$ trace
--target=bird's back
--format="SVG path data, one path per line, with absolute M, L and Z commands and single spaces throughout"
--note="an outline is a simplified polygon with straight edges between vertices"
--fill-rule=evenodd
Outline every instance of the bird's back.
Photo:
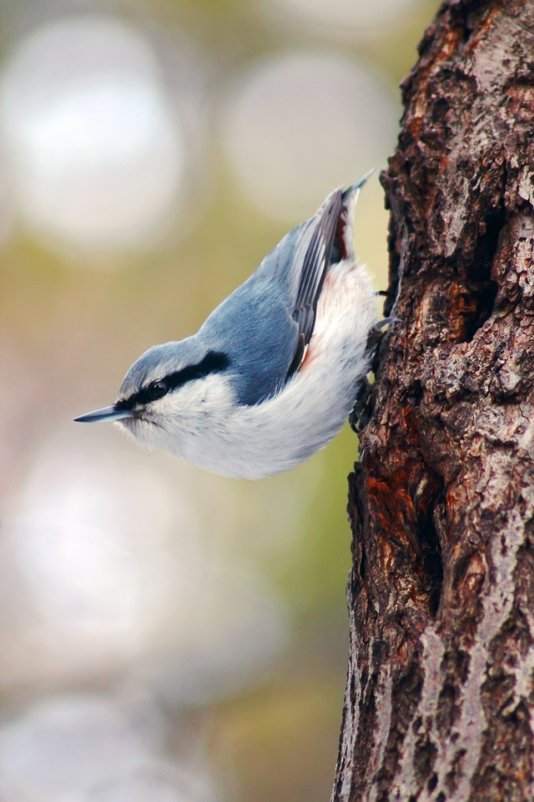
M 264 259 L 253 275 L 213 311 L 199 332 L 199 336 L 214 346 L 225 349 L 231 361 L 230 372 L 239 404 L 253 405 L 278 392 L 294 371 L 313 332 L 316 308 L 325 277 L 339 251 L 335 242 L 339 219 L 343 206 L 341 189 L 331 193 L 313 217 L 288 233 Z

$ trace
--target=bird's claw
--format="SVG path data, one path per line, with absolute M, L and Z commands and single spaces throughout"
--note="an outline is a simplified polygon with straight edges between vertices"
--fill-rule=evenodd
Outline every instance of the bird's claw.
M 392 325 L 392 324 L 401 322 L 401 318 L 394 316 L 389 316 L 382 319 L 376 323 L 373 327 L 373 331 L 381 333 L 383 328 L 387 325 Z
M 372 413 L 371 392 L 372 386 L 367 376 L 360 385 L 357 393 L 353 408 L 349 416 L 349 424 L 354 432 L 359 435 L 369 422 Z M 390 316 L 377 322 L 371 329 L 368 336 L 367 345 L 367 350 L 372 356 L 372 361 L 374 363 L 380 341 L 384 335 L 383 327 L 396 323 L 401 321 L 398 317 Z M 372 369 L 375 370 L 375 365 L 372 363 Z
M 371 383 L 366 376 L 359 386 L 353 408 L 349 416 L 349 424 L 354 433 L 359 435 L 368 423 L 371 415 Z

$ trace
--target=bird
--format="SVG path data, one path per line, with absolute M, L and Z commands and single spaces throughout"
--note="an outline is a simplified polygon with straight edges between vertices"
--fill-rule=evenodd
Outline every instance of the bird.
M 345 423 L 368 373 L 372 355 L 368 345 L 369 334 L 377 325 L 376 295 L 368 270 L 356 258 L 353 241 L 354 214 L 358 196 L 369 174 L 349 187 L 332 190 L 314 215 L 288 233 L 264 259 L 254 273 L 214 309 L 195 335 L 151 347 L 129 367 L 115 404 L 75 418 L 79 422 L 114 421 L 142 444 L 165 450 L 209 471 L 235 478 L 259 479 L 292 469 L 329 443 Z

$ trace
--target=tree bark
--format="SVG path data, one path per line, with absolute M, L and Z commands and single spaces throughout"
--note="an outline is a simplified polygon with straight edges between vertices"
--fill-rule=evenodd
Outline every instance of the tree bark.
M 398 320 L 383 338 L 377 355 L 371 419 L 361 435 L 361 460 L 350 478 L 349 505 L 353 534 L 353 567 L 349 583 L 350 657 L 334 802 L 525 802 L 533 799 L 534 530 L 534 0 L 446 0 L 423 38 L 418 62 L 402 86 L 405 111 L 397 150 L 382 178 L 390 211 L 390 306 Z

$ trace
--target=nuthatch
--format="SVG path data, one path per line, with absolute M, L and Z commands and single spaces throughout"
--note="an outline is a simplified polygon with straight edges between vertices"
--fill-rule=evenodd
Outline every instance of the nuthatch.
M 116 421 L 141 442 L 164 449 L 212 471 L 232 477 L 261 478 L 295 467 L 329 442 L 346 421 L 369 368 L 368 336 L 376 321 L 376 300 L 371 281 L 364 267 L 356 262 L 353 244 L 353 217 L 358 194 L 367 176 L 346 190 L 336 189 L 326 199 L 315 215 L 286 235 L 249 278 L 213 311 L 196 334 L 185 339 L 152 347 L 135 361 L 124 378 L 116 404 L 77 418 L 81 422 Z

